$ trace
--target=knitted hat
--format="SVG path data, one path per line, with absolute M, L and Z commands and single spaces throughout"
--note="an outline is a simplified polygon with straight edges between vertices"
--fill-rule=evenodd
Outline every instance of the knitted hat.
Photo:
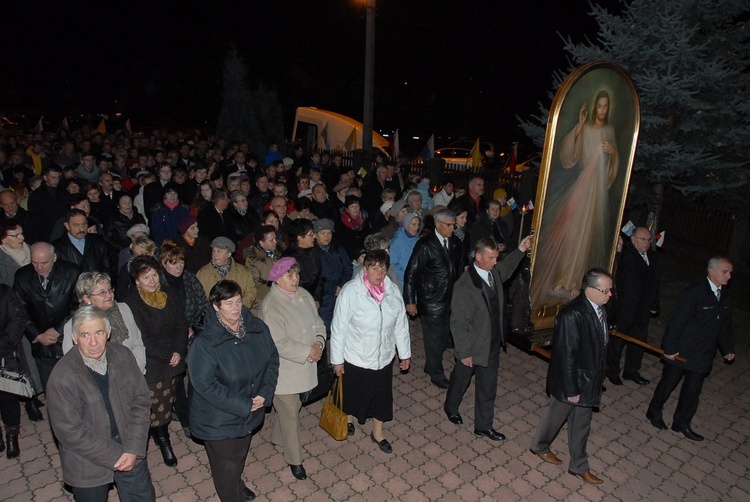
M 195 224 L 197 220 L 194 216 L 190 215 L 185 217 L 179 222 L 178 226 L 178 230 L 180 234 L 185 234 L 190 227 Z
M 317 220 L 313 224 L 313 232 L 317 234 L 319 232 L 323 230 L 329 230 L 334 231 L 334 222 L 331 220 L 326 218 L 322 218 Z
M 126 235 L 128 238 L 132 238 L 133 234 L 140 232 L 146 235 L 150 235 L 150 230 L 147 225 L 140 223 L 142 224 L 136 224 L 131 227 L 127 230 Z
M 394 204 L 394 201 L 385 201 L 380 207 L 380 211 L 383 215 L 387 214 L 385 213 L 392 208 Z
M 228 238 L 223 236 L 219 236 L 214 239 L 209 246 L 213 248 L 226 250 L 231 253 L 235 252 L 236 248 L 235 244 Z
M 291 257 L 285 257 L 278 260 L 272 267 L 268 275 L 269 281 L 273 282 L 277 282 L 291 267 L 297 263 L 295 259 Z

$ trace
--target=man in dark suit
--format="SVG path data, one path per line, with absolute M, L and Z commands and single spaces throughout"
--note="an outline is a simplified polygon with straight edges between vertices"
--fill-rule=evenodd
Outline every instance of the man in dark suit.
M 496 441 L 506 440 L 505 436 L 493 428 L 494 403 L 496 398 L 500 350 L 505 347 L 503 328 L 504 295 L 502 283 L 510 278 L 530 247 L 532 241 L 530 236 L 523 239 L 519 247 L 498 264 L 497 260 L 500 252 L 500 246 L 492 237 L 480 239 L 475 245 L 475 260 L 456 282 L 452 299 L 450 324 L 455 346 L 455 363 L 445 401 L 444 410 L 451 423 L 460 424 L 464 423 L 458 411 L 463 396 L 471 381 L 472 375 L 476 373 L 474 434 Z
M 659 308 L 659 279 L 660 271 L 657 255 L 651 248 L 651 234 L 646 227 L 636 227 L 629 240 L 624 243 L 619 260 L 615 283 L 617 292 L 610 315 L 610 321 L 617 325 L 619 331 L 641 341 L 647 341 L 648 326 L 651 315 L 657 315 Z M 624 367 L 622 378 L 644 386 L 651 382 L 643 377 L 639 373 L 644 352 L 641 346 L 632 343 L 627 345 Z M 612 384 L 617 385 L 624 384 L 620 378 L 620 361 L 626 342 L 618 337 L 613 337 L 608 347 L 606 375 Z
M 599 484 L 603 481 L 590 472 L 586 447 L 591 426 L 592 408 L 600 407 L 608 334 L 606 315 L 603 308 L 612 295 L 613 280 L 605 270 L 594 268 L 587 272 L 582 281 L 582 293 L 571 301 L 558 315 L 555 321 L 550 362 L 547 375 L 546 390 L 551 400 L 543 412 L 530 449 L 546 463 L 559 464 L 563 462 L 549 449 L 562 427 L 568 421 L 569 452 L 571 457 L 568 472 L 581 478 L 588 484 Z
M 735 359 L 731 314 L 731 300 L 727 286 L 733 271 L 732 263 L 725 257 L 717 256 L 709 259 L 707 279 L 687 287 L 679 295 L 673 316 L 667 325 L 662 342 L 664 353 L 664 364 L 662 377 L 655 390 L 646 415 L 652 425 L 661 430 L 668 429 L 662 418 L 663 405 L 684 376 L 684 380 L 673 419 L 672 430 L 682 433 L 686 438 L 695 441 L 703 441 L 703 437 L 692 430 L 691 423 L 697 409 L 704 379 L 711 370 L 717 345 L 723 354 L 726 361 L 731 362 Z M 683 357 L 685 361 L 675 360 L 678 355 Z
M 229 205 L 229 199 L 226 193 L 221 190 L 213 190 L 211 198 L 211 203 L 202 209 L 196 218 L 202 235 L 206 236 L 211 241 L 217 237 L 226 237 L 232 240 L 234 239 L 231 216 L 227 210 Z
M 43 183 L 29 195 L 28 206 L 32 226 L 27 231 L 29 242 L 48 241 L 56 221 L 65 215 L 68 209 L 68 193 L 60 185 L 63 170 L 57 166 L 52 165 L 44 169 Z
M 404 278 L 404 296 L 407 314 L 414 316 L 420 314 L 421 318 L 426 357 L 425 372 L 430 376 L 432 383 L 446 390 L 450 384 L 444 373 L 442 358 L 450 338 L 450 306 L 454 284 L 463 272 L 464 260 L 461 243 L 453 234 L 455 227 L 455 214 L 446 208 L 435 213 L 435 231 L 421 238 L 416 244 L 406 268 Z
M 29 222 L 29 213 L 18 205 L 18 195 L 16 192 L 9 190 L 2 190 L 0 193 L 0 220 L 13 218 L 24 228 Z

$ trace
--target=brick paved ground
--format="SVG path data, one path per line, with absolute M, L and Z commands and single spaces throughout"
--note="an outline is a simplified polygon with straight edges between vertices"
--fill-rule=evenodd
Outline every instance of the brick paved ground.
M 591 470 L 606 481 L 600 486 L 589 486 L 566 472 L 568 457 L 566 432 L 561 433 L 553 449 L 565 462 L 562 467 L 545 464 L 527 450 L 541 410 L 547 401 L 543 393 L 547 362 L 511 347 L 502 357 L 495 425 L 509 440 L 501 445 L 473 436 L 473 387 L 468 392 L 461 409 L 465 424 L 461 428 L 448 422 L 441 409 L 444 392 L 431 384 L 422 370 L 424 359 L 419 323 L 411 323 L 415 365 L 408 375 L 395 376 L 396 421 L 386 424 L 386 434 L 394 447 L 394 455 L 383 454 L 369 438 L 371 424 L 358 428 L 354 438 L 336 443 L 316 426 L 321 402 L 302 410 L 302 439 L 308 481 L 295 481 L 285 463 L 280 448 L 270 444 L 270 415 L 264 428 L 253 440 L 245 474 L 248 483 L 259 495 L 258 500 L 289 501 L 364 500 L 368 501 L 487 500 L 513 501 L 592 500 L 654 501 L 669 500 L 750 500 L 750 451 L 748 440 L 750 401 L 750 352 L 746 349 L 739 350 L 737 363 L 730 366 L 717 362 L 704 387 L 703 398 L 692 427 L 708 439 L 696 444 L 671 431 L 658 431 L 643 420 L 645 409 L 661 370 L 657 357 L 646 356 L 642 374 L 653 382 L 644 388 L 627 381 L 624 387 L 607 386 L 602 410 L 594 416 L 589 448 Z M 29 423 L 22 411 L 21 458 L 14 461 L 0 456 L 0 501 L 72 501 L 61 482 L 60 463 L 47 423 Z M 172 424 L 172 439 L 180 463 L 176 469 L 163 466 L 158 450 L 151 443 L 148 458 L 159 501 L 216 501 L 204 448 L 185 438 L 176 422 Z M 676 400 L 671 398 L 664 413 L 669 424 Z M 113 489 L 109 500 L 118 500 Z M 447 368 L 453 365 L 446 355 Z

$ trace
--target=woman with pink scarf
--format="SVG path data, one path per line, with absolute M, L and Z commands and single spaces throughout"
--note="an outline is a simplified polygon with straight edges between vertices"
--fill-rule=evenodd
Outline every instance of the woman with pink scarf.
M 349 437 L 355 434 L 353 418 L 357 418 L 360 425 L 364 425 L 368 418 L 373 418 L 373 428 L 369 438 L 385 453 L 393 453 L 391 443 L 384 437 L 383 424 L 393 419 L 393 360 L 398 352 L 400 371 L 409 370 L 411 356 L 408 323 L 403 299 L 397 286 L 386 277 L 389 264 L 389 255 L 384 249 L 371 250 L 365 255 L 363 272 L 355 277 L 341 289 L 336 304 L 331 329 L 331 362 L 337 375 L 346 375 L 343 379 L 344 410 L 349 417 Z

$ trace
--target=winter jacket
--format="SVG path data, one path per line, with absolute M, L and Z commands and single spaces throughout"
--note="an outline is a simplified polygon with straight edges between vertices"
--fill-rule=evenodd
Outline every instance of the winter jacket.
M 190 414 L 191 433 L 194 437 L 205 440 L 220 440 L 247 436 L 260 427 L 264 419 L 264 406 L 251 413 L 252 399 L 257 396 L 264 397 L 266 407 L 272 403 L 279 372 L 279 358 L 277 350 L 266 324 L 243 307 L 242 313 L 246 334 L 242 340 L 235 337 L 220 324 L 213 308 L 206 317 L 202 333 L 195 338 L 188 355 Z
M 385 294 L 382 304 L 378 305 L 365 286 L 362 276 L 358 276 L 347 283 L 338 295 L 331 330 L 331 355 L 330 360 L 332 364 L 342 364 L 346 361 L 361 368 L 379 370 L 390 364 L 398 351 L 398 356 L 402 360 L 411 358 L 409 328 L 404 304 L 396 286 L 386 276 L 385 281 Z
M 298 289 L 293 298 L 288 297 L 275 283 L 261 305 L 260 316 L 269 329 L 279 354 L 279 374 L 275 394 L 280 395 L 295 394 L 308 391 L 317 385 L 317 363 L 311 363 L 307 361 L 312 345 L 318 340 L 325 344 L 326 334 L 324 323 L 318 314 L 312 296 L 302 288 Z
M 419 234 L 412 236 L 408 235 L 402 226 L 396 232 L 391 242 L 390 249 L 390 260 L 396 272 L 399 283 L 403 288 L 405 270 L 417 241 L 419 240 Z
M 112 439 L 109 417 L 99 388 L 77 349 L 71 350 L 57 364 L 51 374 L 46 391 L 50 422 L 56 438 L 59 442 L 60 458 L 64 482 L 72 486 L 86 488 L 105 485 L 113 481 L 114 465 L 123 453 L 131 453 L 142 459 L 146 457 L 151 410 L 151 396 L 145 380 L 131 352 L 123 346 L 116 344 L 106 346 L 109 398 L 121 442 Z
M 256 308 L 257 298 L 257 294 L 253 280 L 249 270 L 244 266 L 236 262 L 231 258 L 231 267 L 224 280 L 231 280 L 238 283 L 242 291 L 242 302 L 245 307 L 249 309 Z M 221 276 L 211 263 L 209 263 L 200 269 L 196 275 L 204 290 L 206 297 L 208 297 L 213 286 L 221 280 Z
M 547 394 L 562 402 L 569 404 L 568 398 L 580 395 L 580 401 L 573 405 L 584 407 L 600 407 L 606 355 L 606 345 L 603 329 L 599 321 L 598 315 L 585 295 L 581 294 L 565 306 L 556 318 L 553 336 L 551 357 L 549 365 L 546 384 Z

